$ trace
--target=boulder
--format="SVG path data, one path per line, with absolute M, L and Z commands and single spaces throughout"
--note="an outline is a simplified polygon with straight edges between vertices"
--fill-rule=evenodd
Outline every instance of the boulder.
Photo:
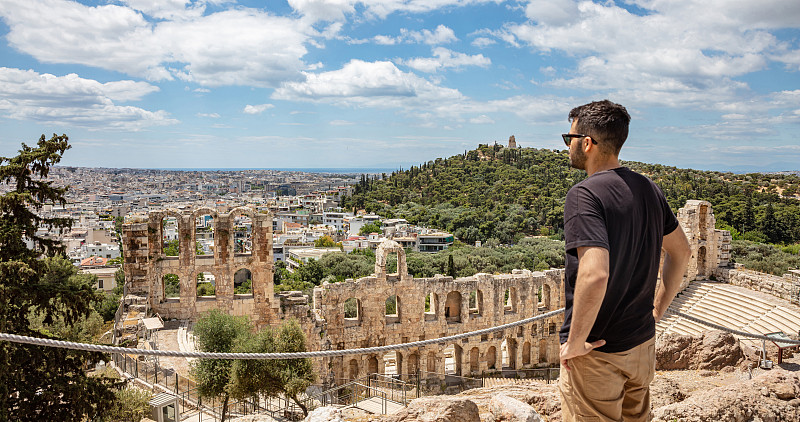
M 309 413 L 307 417 L 304 420 L 304 422 L 345 422 L 341 415 L 341 411 L 337 408 L 332 406 L 324 406 L 316 409 Z
M 656 344 L 656 370 L 684 370 L 688 369 L 701 370 L 720 370 L 727 367 L 737 366 L 745 360 L 745 355 L 737 339 L 730 333 L 719 331 L 706 331 L 700 336 L 692 336 L 673 334 L 663 335 Z
M 413 400 L 407 407 L 399 412 L 384 419 L 384 421 L 399 422 L 480 422 L 479 412 L 476 404 L 470 400 L 462 398 L 452 397 L 441 396 L 437 397 L 425 397 Z
M 543 420 L 533 407 L 519 400 L 509 397 L 504 394 L 500 394 L 493 397 L 490 402 L 490 410 L 496 421 L 523 422 L 543 422 Z
M 698 392 L 684 401 L 657 408 L 653 412 L 653 421 L 674 421 L 697 422 L 728 421 L 735 422 L 754 421 L 775 422 L 800 420 L 800 399 L 800 374 L 780 369 L 774 369 L 751 380 Z

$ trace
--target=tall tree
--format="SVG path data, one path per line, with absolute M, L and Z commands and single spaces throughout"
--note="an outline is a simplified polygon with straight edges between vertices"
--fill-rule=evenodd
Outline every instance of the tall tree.
M 214 309 L 199 319 L 194 327 L 194 333 L 199 349 L 204 352 L 214 352 L 229 353 L 233 351 L 233 347 L 237 337 L 248 336 L 250 327 L 246 317 L 236 317 L 225 314 L 218 310 Z M 230 382 L 230 375 L 233 361 L 221 359 L 200 359 L 191 370 L 197 382 L 197 388 L 200 396 L 206 398 L 223 397 L 223 407 L 221 419 L 224 422 L 227 414 L 229 400 L 230 396 L 228 386 Z
M 68 326 L 76 324 L 91 314 L 98 297 L 91 286 L 83 280 L 62 272 L 52 272 L 43 258 L 63 255 L 63 247 L 57 240 L 36 234 L 41 226 L 53 232 L 71 227 L 71 220 L 45 216 L 40 213 L 45 204 L 65 204 L 66 187 L 58 187 L 46 180 L 51 167 L 60 161 L 64 152 L 70 148 L 67 137 L 54 135 L 49 141 L 42 135 L 35 147 L 23 144 L 17 157 L 0 157 L 0 183 L 9 184 L 12 190 L 0 197 L 0 332 L 47 338 L 56 337 L 31 325 L 31 316 L 46 326 L 57 320 Z M 96 417 L 114 401 L 113 380 L 88 377 L 84 371 L 102 359 L 103 354 L 0 342 L 0 420 L 79 420 Z

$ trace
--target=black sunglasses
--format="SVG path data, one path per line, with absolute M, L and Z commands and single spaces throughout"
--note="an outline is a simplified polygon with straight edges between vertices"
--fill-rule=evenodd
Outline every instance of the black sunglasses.
M 562 138 L 564 141 L 567 147 L 570 147 L 571 142 L 572 138 L 579 138 L 588 137 L 588 135 L 580 134 L 562 134 Z M 593 144 L 597 145 L 598 143 L 597 141 L 590 137 L 589 137 Z

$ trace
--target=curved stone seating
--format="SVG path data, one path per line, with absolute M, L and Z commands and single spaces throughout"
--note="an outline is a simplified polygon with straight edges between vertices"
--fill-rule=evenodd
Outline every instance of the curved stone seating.
M 673 314 L 677 311 L 736 330 L 761 334 L 780 331 L 787 333 L 796 334 L 800 331 L 800 312 L 788 308 L 736 289 L 726 284 L 709 282 L 691 283 L 670 305 L 665 317 L 657 324 L 657 337 L 667 333 L 674 333 L 688 335 L 699 335 L 710 328 L 688 320 Z M 741 339 L 751 344 L 760 348 L 760 341 Z

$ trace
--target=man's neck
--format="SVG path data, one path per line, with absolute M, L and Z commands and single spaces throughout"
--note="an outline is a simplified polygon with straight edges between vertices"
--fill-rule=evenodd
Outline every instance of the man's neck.
M 613 156 L 600 160 L 596 160 L 592 162 L 586 162 L 586 171 L 588 176 L 592 176 L 594 174 L 598 172 L 612 169 L 620 167 L 620 164 L 617 156 Z

